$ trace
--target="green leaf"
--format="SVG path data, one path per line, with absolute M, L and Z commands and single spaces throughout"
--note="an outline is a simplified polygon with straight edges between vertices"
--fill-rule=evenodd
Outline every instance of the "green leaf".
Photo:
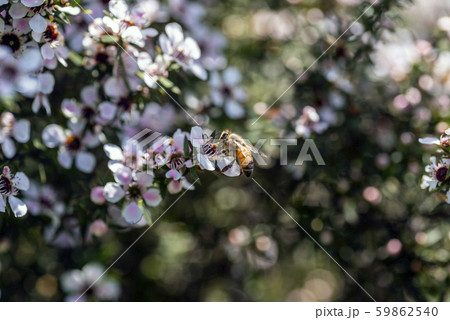
M 83 64 L 83 58 L 78 54 L 72 51 L 70 51 L 69 55 L 69 59 L 74 65 L 78 66 L 82 66 Z
M 139 205 L 140 206 L 142 211 L 143 211 L 144 218 L 146 219 L 148 225 L 150 226 L 152 223 L 153 222 L 151 216 L 151 212 L 147 207 L 147 206 L 140 202 Z
M 175 86 L 173 82 L 167 78 L 161 77 L 159 80 L 160 83 L 165 87 L 169 89 L 173 88 Z
M 101 42 L 105 44 L 111 44 L 118 43 L 119 39 L 119 37 L 117 36 L 103 35 L 105 36 L 100 37 L 100 42 Z
M 188 139 L 185 136 L 184 141 L 184 153 L 186 156 L 190 155 L 190 148 Z

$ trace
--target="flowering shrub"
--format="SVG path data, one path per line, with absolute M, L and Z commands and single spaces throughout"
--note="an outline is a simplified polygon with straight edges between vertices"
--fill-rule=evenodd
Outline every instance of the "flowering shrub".
M 0 261 L 1 299 L 89 301 L 106 300 L 287 300 L 292 301 L 361 299 L 360 287 L 346 282 L 346 277 L 311 241 L 311 236 L 378 300 L 449 300 L 450 292 L 441 286 L 448 277 L 449 226 L 445 207 L 440 202 L 450 202 L 449 107 L 448 91 L 450 18 L 445 14 L 448 4 L 424 1 L 381 0 L 377 3 L 359 0 L 313 1 L 260 1 L 116 0 L 104 1 L 26 0 L 14 1 L 0 0 L 0 252 L 9 258 Z M 271 160 L 260 168 L 241 154 L 246 150 L 255 157 L 263 152 L 247 143 L 269 138 L 282 140 L 262 144 Z M 302 143 L 313 140 L 326 165 L 314 164 L 312 156 L 302 158 Z M 423 171 L 424 150 L 438 151 Z M 243 135 L 230 141 L 222 133 Z M 435 199 L 419 188 L 440 193 Z M 441 138 L 424 137 L 435 131 Z

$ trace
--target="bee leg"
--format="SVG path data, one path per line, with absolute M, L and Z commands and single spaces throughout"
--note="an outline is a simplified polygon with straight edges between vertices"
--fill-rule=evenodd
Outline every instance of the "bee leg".
M 233 164 L 233 163 L 230 164 L 222 168 L 221 173 L 225 172 L 231 168 Z

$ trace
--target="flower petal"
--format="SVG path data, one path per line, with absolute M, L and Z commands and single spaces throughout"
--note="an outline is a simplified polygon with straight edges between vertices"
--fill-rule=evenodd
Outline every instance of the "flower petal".
M 157 206 L 161 203 L 162 199 L 161 195 L 159 190 L 155 188 L 152 188 L 143 194 L 143 198 L 147 205 L 152 207 L 156 207 Z
M 41 6 L 44 2 L 44 0 L 21 0 L 21 3 L 25 6 L 31 8 Z
M 41 47 L 41 51 L 42 57 L 46 60 L 50 60 L 54 58 L 55 57 L 55 53 L 53 49 L 50 45 L 51 44 L 46 43 Z
M 106 154 L 111 160 L 121 161 L 125 160 L 124 159 L 123 153 L 121 148 L 113 144 L 105 144 L 104 146 L 104 150 Z
M 29 189 L 30 185 L 30 182 L 27 176 L 22 172 L 17 172 L 12 180 L 14 187 L 20 190 L 21 190 L 25 191 Z
M 49 125 L 45 127 L 44 131 L 42 131 L 42 140 L 47 147 L 49 148 L 53 148 L 59 146 L 65 139 L 64 130 L 59 125 L 55 124 L 49 124 Z
M 184 35 L 181 26 L 177 23 L 170 23 L 166 25 L 165 30 L 168 37 L 168 38 L 172 44 L 176 44 L 182 41 L 184 37 Z
M 31 48 L 24 50 L 24 51 L 18 59 L 20 64 L 20 68 L 25 72 L 31 72 L 29 73 L 36 71 L 41 67 L 42 61 L 42 57 L 40 51 L 36 48 Z
M 95 167 L 96 163 L 96 159 L 94 155 L 88 152 L 83 151 L 78 153 L 77 154 L 75 158 L 75 164 L 77 168 L 81 171 L 85 173 L 92 173 Z
M 20 217 L 24 216 L 27 212 L 27 207 L 23 201 L 18 198 L 14 196 L 10 196 L 8 197 L 10 206 L 13 212 L 16 217 Z
M 25 143 L 29 141 L 30 137 L 30 122 L 27 120 L 19 120 L 18 122 L 17 120 L 13 128 L 13 135 L 15 140 L 21 143 Z
M 97 186 L 92 189 L 90 194 L 90 198 L 92 202 L 98 205 L 102 205 L 105 201 L 106 200 L 104 194 L 104 187 L 100 186 Z
M 6 208 L 6 202 L 3 196 L 1 194 L 0 197 L 0 212 L 5 212 Z
M 129 223 L 135 224 L 139 222 L 142 218 L 143 214 L 141 209 L 139 207 L 136 202 L 130 202 L 124 209 L 122 213 L 125 220 Z
M 32 30 L 37 33 L 42 33 L 46 30 L 48 23 L 46 19 L 44 18 L 39 14 L 36 14 L 33 16 L 34 17 L 30 19 L 29 24 Z
M 166 178 L 170 179 L 179 180 L 181 177 L 181 173 L 178 171 L 174 169 L 172 169 L 168 171 L 165 176 L 166 176 Z
M 203 132 L 202 128 L 198 126 L 194 126 L 191 130 L 190 136 L 192 145 L 197 148 L 198 147 L 202 146 L 204 142 L 203 139 Z
M 23 5 L 19 3 L 13 3 L 10 8 L 8 12 L 10 16 L 14 19 L 19 19 L 25 17 L 28 12 L 29 9 Z
M 14 157 L 16 153 L 16 148 L 14 143 L 12 139 L 6 137 L 2 143 L 2 149 L 4 156 L 8 159 L 10 159 Z
M 126 96 L 128 92 L 128 91 L 124 82 L 123 79 L 119 78 L 111 77 L 105 82 L 104 87 L 105 94 L 109 96 L 114 98 L 114 97 L 118 98 L 119 97 Z
M 440 145 L 440 140 L 438 138 L 432 137 L 427 137 L 423 138 L 419 138 L 418 142 L 419 141 L 422 144 L 431 144 Z
M 226 84 L 231 87 L 233 87 L 240 83 L 242 79 L 241 73 L 237 69 L 233 67 L 230 67 L 223 71 L 223 77 L 225 84 Z
M 121 184 L 122 185 L 127 185 L 131 183 L 132 181 L 132 173 L 131 169 L 127 167 L 122 165 L 122 167 L 121 167 L 114 172 L 114 177 L 117 183 Z
M 233 100 L 228 100 L 225 104 L 225 112 L 228 117 L 232 119 L 239 119 L 244 117 L 245 115 L 245 111 L 242 105 Z
M 96 104 L 98 100 L 98 91 L 96 87 L 92 85 L 91 86 L 87 86 L 83 88 L 81 92 L 81 96 L 83 103 L 89 106 L 92 106 Z
M 197 155 L 197 159 L 199 162 L 202 168 L 207 170 L 210 171 L 214 171 L 215 169 L 214 163 L 205 155 L 201 153 L 198 153 Z
M 153 175 L 144 172 L 140 172 L 135 176 L 137 176 L 136 178 L 138 185 L 144 187 L 148 187 L 152 184 L 154 179 Z
M 110 102 L 105 102 L 107 101 L 103 102 L 98 106 L 100 113 L 101 118 L 102 118 L 109 121 L 113 119 L 116 113 L 116 105 Z
M 65 151 L 59 151 L 58 154 L 58 161 L 62 167 L 66 169 L 70 169 L 72 165 L 73 159 L 69 152 Z
M 61 108 L 61 109 L 64 115 L 69 118 L 79 116 L 80 112 L 80 108 L 74 99 L 65 99 L 62 101 Z
M 201 80 L 205 81 L 208 77 L 208 75 L 205 69 L 198 63 L 193 63 L 189 68 L 190 71 Z
M 182 188 L 180 181 L 174 180 L 173 180 L 167 185 L 167 189 L 170 194 L 175 194 L 180 192 Z
M 49 94 L 52 93 L 54 87 L 55 81 L 55 80 L 52 74 L 48 72 L 44 72 L 46 73 L 39 74 L 38 77 L 39 87 L 39 91 L 45 94 Z
M 104 195 L 106 200 L 112 203 L 115 203 L 122 199 L 125 194 L 125 192 L 119 184 L 114 182 L 109 182 L 105 185 L 104 190 Z

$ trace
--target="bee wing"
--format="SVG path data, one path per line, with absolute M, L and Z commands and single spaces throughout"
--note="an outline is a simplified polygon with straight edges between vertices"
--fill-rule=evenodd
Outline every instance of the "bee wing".
M 260 155 L 262 158 L 266 160 L 270 158 L 269 157 L 261 151 L 257 149 L 252 145 L 249 143 L 244 142 L 242 143 L 238 141 L 234 141 L 237 146 L 242 148 L 246 148 L 250 150 L 252 153 Z
M 237 162 L 235 157 L 229 156 L 224 156 L 226 157 L 222 157 L 217 160 L 217 164 L 222 173 L 227 176 L 232 177 L 240 176 L 241 174 L 241 169 L 238 163 Z

